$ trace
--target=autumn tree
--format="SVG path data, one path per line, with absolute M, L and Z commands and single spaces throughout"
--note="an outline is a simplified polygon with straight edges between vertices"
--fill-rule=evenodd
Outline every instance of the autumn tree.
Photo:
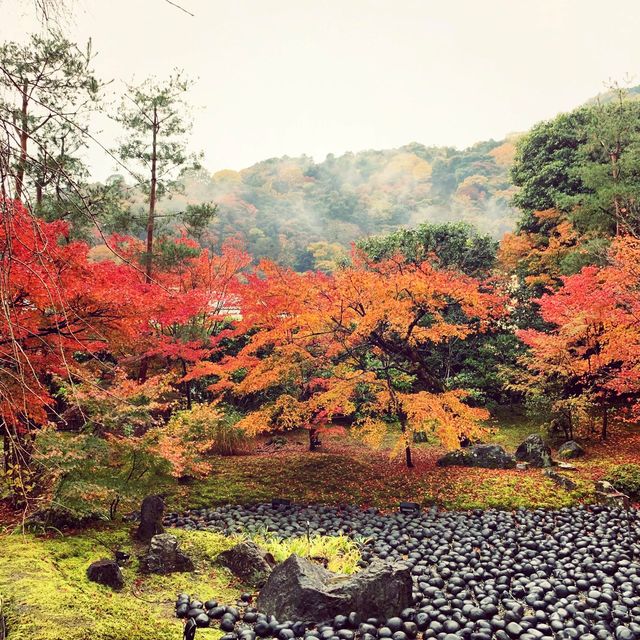
M 633 417 L 637 415 L 640 365 L 640 326 L 638 322 L 640 303 L 638 260 L 640 256 L 638 241 L 627 237 L 616 240 L 611 248 L 609 265 L 600 268 L 593 266 L 583 268 L 580 273 L 562 279 L 562 285 L 557 291 L 542 296 L 538 301 L 542 318 L 550 328 L 545 331 L 537 329 L 522 330 L 518 335 L 531 351 L 522 358 L 520 370 L 513 373 L 514 382 L 534 401 L 544 401 L 552 416 L 565 415 L 575 426 L 584 415 L 591 419 L 599 416 L 601 438 L 606 439 L 611 415 Z
M 382 262 L 402 254 L 404 261 L 417 265 L 427 262 L 437 269 L 455 270 L 475 278 L 486 279 L 492 275 L 497 263 L 496 254 L 498 243 L 492 237 L 478 233 L 471 225 L 464 223 L 447 223 L 441 224 L 423 223 L 414 228 L 397 230 L 387 235 L 373 237 L 359 241 L 357 245 L 371 262 Z M 433 362 L 439 362 L 439 373 L 447 385 L 465 387 L 478 403 L 494 402 L 501 403 L 509 400 L 499 380 L 499 368 L 513 361 L 519 344 L 509 326 L 495 323 L 489 330 L 474 334 L 464 339 L 454 338 L 433 346 Z M 446 312 L 448 321 L 454 321 L 458 311 L 453 304 Z
M 183 238 L 178 240 L 168 240 L 167 244 L 178 252 L 182 246 L 192 250 L 191 255 L 172 262 L 156 274 L 160 289 L 150 324 L 151 330 L 149 348 L 145 356 L 158 362 L 161 371 L 170 370 L 177 364 L 188 410 L 192 405 L 192 390 L 193 378 L 189 375 L 193 367 L 219 353 L 221 343 L 229 333 L 233 333 L 233 326 L 241 314 L 240 303 L 241 275 L 251 262 L 251 257 L 236 243 L 226 242 L 219 255 L 199 247 L 192 241 Z
M 328 329 L 327 284 L 330 278 L 319 273 L 298 274 L 289 269 L 265 261 L 261 262 L 256 272 L 247 276 L 247 281 L 241 292 L 242 320 L 235 333 L 244 336 L 244 344 L 237 352 L 226 356 L 217 362 L 203 362 L 194 367 L 190 377 L 215 376 L 215 381 L 210 388 L 216 399 L 234 403 L 245 410 L 246 415 L 237 425 L 251 434 L 303 428 L 308 429 L 310 450 L 317 448 L 319 434 L 331 428 L 332 418 L 337 415 L 348 415 L 354 411 L 352 400 L 358 376 L 341 365 L 335 356 L 331 333 Z
M 413 465 L 411 448 L 414 431 L 433 430 L 447 447 L 458 446 L 461 438 L 476 439 L 483 431 L 481 423 L 488 415 L 485 410 L 472 407 L 465 403 L 467 392 L 463 389 L 449 387 L 434 356 L 437 346 L 455 339 L 465 339 L 477 332 L 485 331 L 492 320 L 499 315 L 498 298 L 482 289 L 479 282 L 456 271 L 435 268 L 431 263 L 407 263 L 401 256 L 373 264 L 357 254 L 352 266 L 338 272 L 330 294 L 331 304 L 328 322 L 342 360 L 351 370 L 372 376 L 368 383 L 370 397 L 363 407 L 359 425 L 369 439 L 377 441 L 386 430 L 384 415 L 398 422 L 401 434 L 396 451 L 402 451 L 408 468 Z M 450 313 L 455 306 L 457 314 Z
M 2 311 L 0 318 L 0 420 L 4 442 L 5 470 L 11 479 L 15 494 L 26 498 L 33 488 L 30 477 L 34 439 L 39 427 L 49 422 L 55 415 L 53 378 L 58 377 L 73 385 L 83 378 L 86 365 L 95 361 L 97 354 L 106 350 L 116 353 L 127 343 L 134 341 L 142 329 L 144 298 L 137 292 L 136 281 L 128 267 L 111 262 L 92 263 L 87 260 L 88 247 L 80 243 L 61 243 L 69 231 L 63 222 L 46 223 L 33 218 L 19 201 L 0 201 L 0 296 Z

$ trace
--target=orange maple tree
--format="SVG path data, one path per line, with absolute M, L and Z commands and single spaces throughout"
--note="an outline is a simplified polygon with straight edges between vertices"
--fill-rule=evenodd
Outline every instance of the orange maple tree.
M 242 401 L 247 414 L 238 425 L 253 433 L 305 427 L 309 432 L 311 449 L 319 432 L 333 427 L 336 417 L 349 418 L 368 442 L 380 444 L 390 421 L 399 423 L 401 436 L 393 453 L 403 452 L 408 467 L 412 465 L 411 444 L 414 431 L 433 430 L 446 446 L 457 447 L 462 436 L 473 440 L 483 433 L 482 421 L 488 417 L 487 411 L 467 405 L 464 389 L 448 389 L 434 360 L 435 346 L 485 330 L 501 313 L 498 297 L 482 289 L 478 281 L 453 271 L 439 270 L 427 262 L 418 265 L 399 258 L 369 265 L 363 257 L 354 253 L 352 266 L 337 271 L 333 276 L 317 273 L 298 274 L 265 261 L 249 280 L 242 298 L 243 329 L 248 341 L 237 355 L 230 355 L 218 362 L 205 362 L 195 366 L 191 376 L 215 375 L 217 381 L 209 388 L 219 400 Z
M 354 254 L 352 266 L 336 273 L 330 295 L 331 305 L 327 319 L 335 340 L 334 350 L 351 370 L 367 376 L 368 395 L 356 423 L 370 442 L 380 442 L 386 433 L 389 419 L 400 424 L 400 435 L 393 453 L 403 453 L 407 467 L 412 467 L 412 435 L 417 431 L 432 431 L 447 448 L 459 446 L 461 438 L 473 440 L 485 433 L 481 422 L 489 416 L 485 410 L 466 404 L 467 393 L 462 389 L 447 388 L 434 348 L 454 339 L 464 340 L 472 334 L 486 330 L 502 313 L 501 302 L 498 296 L 482 288 L 478 281 L 453 270 L 439 269 L 427 261 L 417 265 L 400 257 L 372 264 L 362 255 Z
M 237 354 L 229 354 L 217 362 L 205 361 L 195 365 L 186 380 L 213 374 L 217 381 L 208 388 L 218 399 L 238 403 L 248 412 L 237 426 L 252 435 L 262 432 L 306 428 L 309 433 L 309 445 L 311 450 L 317 446 L 320 432 L 335 428 L 331 423 L 334 416 L 353 413 L 352 397 L 356 382 L 334 357 L 332 342 L 333 336 L 327 325 L 328 301 L 325 294 L 331 278 L 319 273 L 300 274 L 264 260 L 253 274 L 248 275 L 241 294 L 242 320 L 236 331 L 244 334 L 246 342 Z

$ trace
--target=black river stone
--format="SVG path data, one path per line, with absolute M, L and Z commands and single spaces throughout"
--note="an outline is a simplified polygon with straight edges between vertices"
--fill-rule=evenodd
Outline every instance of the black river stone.
M 91 564 L 87 570 L 87 578 L 91 581 L 108 586 L 115 589 L 121 589 L 124 585 L 124 579 L 119 566 L 116 561 L 109 559 L 102 559 Z

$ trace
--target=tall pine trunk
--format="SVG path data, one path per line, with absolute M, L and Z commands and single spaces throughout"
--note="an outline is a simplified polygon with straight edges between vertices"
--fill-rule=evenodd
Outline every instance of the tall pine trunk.
M 22 87 L 22 101 L 20 117 L 20 152 L 15 182 L 15 198 L 21 201 L 24 185 L 24 177 L 26 168 L 27 156 L 28 132 L 28 85 L 25 80 Z
M 157 110 L 154 105 L 152 131 L 151 176 L 146 236 L 145 277 L 145 282 L 152 283 L 153 255 L 153 247 L 155 216 L 157 185 L 157 136 L 159 128 Z M 145 356 L 142 360 L 139 375 L 139 379 L 142 383 L 146 380 L 149 366 L 149 358 Z
M 157 186 L 157 149 L 158 117 L 156 108 L 154 105 L 152 136 L 151 173 L 150 191 L 146 235 L 146 266 L 145 275 L 146 282 L 150 283 L 152 279 L 153 245 Z

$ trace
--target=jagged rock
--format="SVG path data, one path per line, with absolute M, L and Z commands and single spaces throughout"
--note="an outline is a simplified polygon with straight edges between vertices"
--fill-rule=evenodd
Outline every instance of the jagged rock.
M 410 606 L 412 601 L 412 582 L 410 568 L 402 564 L 392 564 L 376 559 L 368 567 L 353 575 L 334 574 L 309 560 L 293 555 L 274 569 L 258 596 L 257 609 L 274 616 L 279 620 L 297 620 L 328 621 L 338 615 L 356 611 L 364 618 L 375 616 L 391 616 Z
M 531 465 L 527 462 L 521 462 L 516 464 L 516 469 L 522 471 L 528 470 L 530 466 Z
M 622 507 L 626 509 L 630 507 L 630 498 L 625 494 L 618 491 L 610 482 L 603 480 L 595 482 L 595 489 L 596 499 L 599 504 L 616 507 Z
M 585 455 L 585 451 L 581 445 L 574 441 L 570 440 L 561 445 L 558 450 L 558 456 L 568 459 L 580 457 Z
M 119 566 L 114 560 L 108 559 L 101 559 L 91 564 L 87 569 L 87 578 L 91 581 L 108 586 L 114 589 L 121 589 L 124 585 L 124 579 Z
M 151 495 L 144 498 L 142 502 L 140 514 L 140 522 L 135 535 L 136 539 L 146 542 L 150 541 L 153 536 L 164 533 L 164 529 L 162 523 L 164 513 L 165 505 L 163 498 L 159 495 Z
M 195 568 L 190 558 L 183 553 L 179 548 L 179 544 L 177 538 L 173 535 L 164 533 L 153 536 L 150 543 L 149 552 L 139 557 L 139 565 L 141 573 L 151 573 L 166 574 L 183 571 L 191 571 Z
M 499 469 L 512 469 L 516 467 L 516 460 L 503 449 L 500 445 L 490 444 L 479 444 L 463 449 L 455 450 L 447 453 L 437 461 L 437 466 L 458 466 L 477 467 Z
M 515 453 L 516 460 L 523 462 L 529 462 L 532 467 L 547 467 L 552 466 L 551 450 L 539 434 L 532 434 L 525 439 L 518 447 Z
M 272 555 L 262 549 L 252 541 L 243 541 L 230 549 L 219 554 L 218 558 L 218 562 L 229 569 L 237 576 L 247 583 L 261 586 L 267 579 L 276 563 Z
M 545 469 L 544 474 L 552 480 L 556 484 L 564 489 L 568 491 L 572 491 L 576 489 L 578 485 L 574 481 L 567 477 L 555 471 L 550 469 Z
M 607 506 L 620 507 L 627 509 L 630 507 L 630 498 L 625 494 L 618 492 L 610 493 L 608 492 L 596 491 L 596 499 L 599 504 L 602 504 Z

